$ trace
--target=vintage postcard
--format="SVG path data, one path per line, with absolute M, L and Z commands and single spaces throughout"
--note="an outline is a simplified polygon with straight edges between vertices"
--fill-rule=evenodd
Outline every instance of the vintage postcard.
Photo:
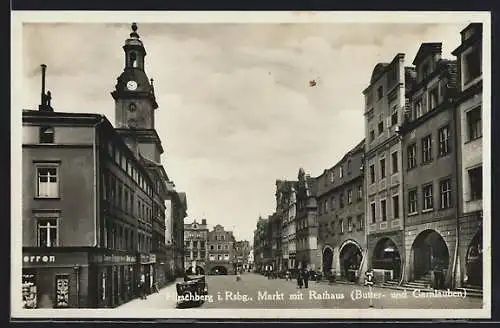
M 340 318 L 489 318 L 491 309 L 490 179 L 490 134 L 491 50 L 490 13 L 484 12 L 54 12 L 12 12 L 12 272 L 11 309 L 13 318 Z

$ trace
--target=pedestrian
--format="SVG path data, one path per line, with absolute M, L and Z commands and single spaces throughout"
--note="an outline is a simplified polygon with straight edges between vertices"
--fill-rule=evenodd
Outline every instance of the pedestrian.
M 141 298 L 142 299 L 147 299 L 146 290 L 146 285 L 145 276 L 146 275 L 142 274 L 140 280 L 139 287 Z
M 309 271 L 306 269 L 304 269 L 303 277 L 304 281 L 304 286 L 307 290 L 308 286 L 309 276 Z
M 297 284 L 298 288 L 300 288 L 301 289 L 303 285 L 303 276 L 301 270 L 298 270 L 297 275 Z

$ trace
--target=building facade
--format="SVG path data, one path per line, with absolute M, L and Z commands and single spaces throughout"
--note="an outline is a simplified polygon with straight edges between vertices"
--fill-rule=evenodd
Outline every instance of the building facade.
M 157 107 L 152 81 L 148 79 L 144 69 L 144 59 L 146 52 L 137 32 L 137 26 L 133 23 L 132 31 L 124 46 L 126 64 L 111 95 L 115 101 L 116 128 L 102 115 L 55 112 L 50 105 L 50 94 L 45 92 L 45 65 L 42 72 L 42 101 L 38 111 L 23 110 L 23 297 L 26 307 L 50 308 L 55 307 L 115 307 L 138 296 L 137 284 L 142 280 L 149 289 L 163 285 L 167 278 L 165 263 L 169 262 L 165 231 L 165 201 L 168 196 L 168 176 L 159 162 L 163 151 L 160 140 L 154 128 L 154 111 Z
M 365 170 L 366 201 L 365 205 L 368 258 L 368 267 L 373 269 L 376 281 L 393 280 L 401 280 L 402 272 L 404 251 L 402 185 L 401 139 L 398 133 L 399 127 L 402 121 L 405 107 L 405 77 L 412 72 L 404 66 L 404 54 L 397 54 L 390 63 L 380 63 L 375 66 L 371 77 L 370 84 L 363 92 L 365 99 Z
M 445 286 L 451 287 L 457 262 L 457 223 L 458 213 L 457 152 L 456 146 L 457 132 L 455 121 L 456 72 L 457 68 L 456 62 L 442 58 L 442 43 L 422 43 L 413 62 L 416 74 L 412 88 L 406 93 L 410 106 L 400 130 L 403 143 L 403 162 L 404 182 L 403 193 L 405 200 L 405 253 L 404 280 L 409 281 L 421 280 L 431 286 L 434 270 L 438 268 L 445 270 Z
M 237 265 L 237 269 L 241 271 L 249 271 L 249 255 L 251 251 L 251 249 L 249 241 L 243 240 L 245 241 L 236 241 L 234 246 L 236 265 Z
M 276 180 L 276 194 L 277 212 L 281 219 L 281 245 L 282 251 L 281 266 L 280 270 L 294 268 L 295 256 L 296 256 L 295 239 L 295 215 L 296 211 L 295 204 L 295 191 L 296 181 Z
M 208 274 L 223 274 L 221 275 L 230 274 L 236 274 L 235 248 L 234 250 L 235 243 L 235 239 L 232 231 L 226 231 L 222 225 L 216 225 L 212 230 L 208 232 L 208 258 L 206 262 L 205 272 Z
M 458 157 L 458 172 L 460 189 L 458 202 L 459 212 L 459 252 L 456 279 L 456 283 L 464 287 L 482 289 L 483 271 L 483 249 L 482 232 L 484 228 L 482 224 L 483 218 L 483 177 L 482 170 L 483 156 L 482 133 L 482 70 L 483 42 L 482 24 L 474 23 L 466 27 L 461 33 L 461 43 L 452 53 L 457 58 L 458 68 L 458 85 L 459 93 L 457 99 L 457 129 L 459 133 L 457 149 Z
M 205 274 L 205 270 L 207 255 L 208 231 L 207 223 L 206 219 L 202 219 L 201 223 L 199 223 L 195 220 L 190 224 L 184 224 L 184 253 L 185 257 L 184 266 L 186 269 L 186 273 L 201 274 Z
M 269 265 L 271 260 L 271 254 L 269 232 L 269 226 L 268 219 L 259 216 L 254 234 L 254 245 L 253 249 L 255 270 L 258 272 L 264 272 L 266 268 L 266 265 Z
M 301 168 L 298 173 L 297 190 L 296 196 L 297 200 L 297 212 L 295 220 L 296 236 L 296 268 L 307 268 L 313 270 L 317 270 L 320 266 L 321 256 L 317 241 L 318 231 L 317 205 L 315 196 L 315 181 L 310 176 L 305 174 L 305 171 Z
M 171 198 L 172 227 L 173 234 L 172 237 L 172 250 L 174 258 L 174 268 L 176 277 L 180 277 L 184 275 L 186 270 L 184 266 L 185 255 L 184 250 L 184 220 L 187 216 L 187 200 L 185 192 L 178 192 L 174 190 L 170 192 Z
M 364 158 L 364 140 L 345 155 L 337 164 L 316 178 L 318 213 L 318 247 L 321 251 L 321 270 L 325 276 L 334 275 L 339 279 L 344 279 L 352 281 L 357 281 L 364 264 L 363 260 L 366 256 L 365 224 L 364 211 L 364 170 L 363 166 Z

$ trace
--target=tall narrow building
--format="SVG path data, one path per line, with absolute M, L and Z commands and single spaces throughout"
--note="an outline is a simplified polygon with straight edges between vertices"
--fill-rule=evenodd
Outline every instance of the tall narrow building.
M 367 266 L 373 269 L 376 281 L 391 280 L 400 280 L 403 268 L 404 244 L 403 237 L 404 222 L 403 217 L 401 147 L 401 139 L 399 133 L 399 128 L 405 111 L 405 76 L 407 72 L 404 65 L 405 54 L 397 54 L 390 63 L 380 63 L 375 66 L 371 77 L 370 84 L 363 92 L 365 99 L 365 150 L 366 224 L 368 256 Z

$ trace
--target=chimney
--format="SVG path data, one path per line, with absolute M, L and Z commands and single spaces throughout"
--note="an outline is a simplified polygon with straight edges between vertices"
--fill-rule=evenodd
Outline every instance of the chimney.
M 205 225 L 207 224 L 207 223 L 206 219 L 202 219 L 202 223 L 200 224 Z
M 39 106 L 39 110 L 42 111 L 53 111 L 53 110 L 50 103 L 52 97 L 50 91 L 45 92 L 46 82 L 46 70 L 47 66 L 44 64 L 41 65 L 42 73 L 42 83 L 41 98 L 41 102 Z

